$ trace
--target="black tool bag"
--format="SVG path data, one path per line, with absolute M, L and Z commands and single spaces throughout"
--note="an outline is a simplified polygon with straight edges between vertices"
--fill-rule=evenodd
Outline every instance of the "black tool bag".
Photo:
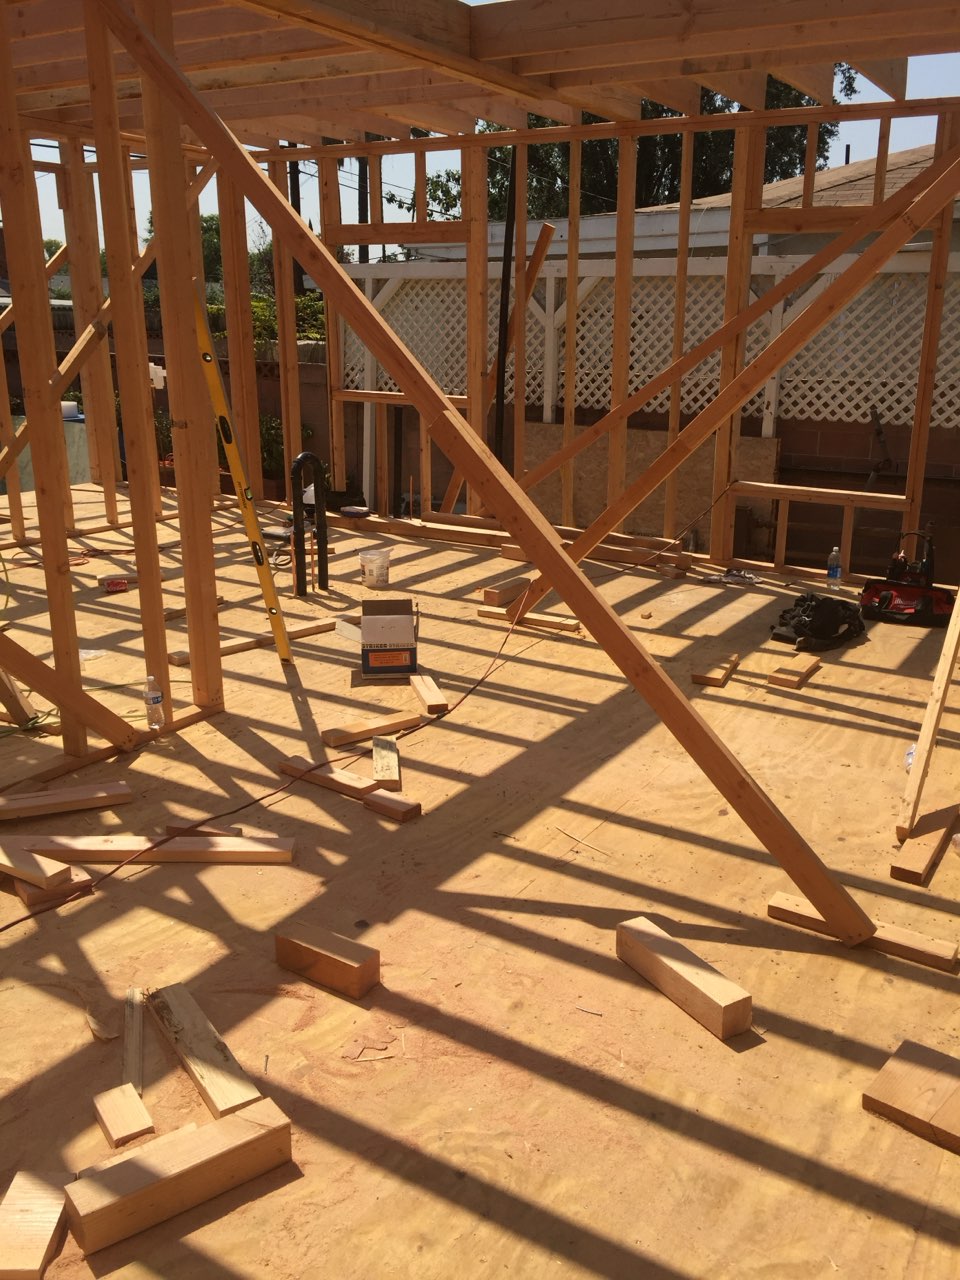
M 885 578 L 868 581 L 863 588 L 860 600 L 861 614 L 867 619 L 930 627 L 946 627 L 952 612 L 955 597 L 951 592 L 933 585 L 934 569 L 934 548 L 932 538 L 919 532 L 902 533 Z M 916 539 L 917 560 L 908 560 L 902 542 L 911 537 Z
M 771 627 L 771 638 L 791 644 L 799 651 L 819 652 L 839 647 L 863 633 L 865 629 L 858 606 L 841 598 L 808 594 L 797 598 L 793 606 L 781 612 L 777 626 Z

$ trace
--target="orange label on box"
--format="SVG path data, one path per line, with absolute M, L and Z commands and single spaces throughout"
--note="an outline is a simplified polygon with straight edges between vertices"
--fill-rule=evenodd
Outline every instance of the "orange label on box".
M 370 667 L 395 667 L 412 663 L 410 650 L 381 650 L 383 651 L 368 651 L 367 660 Z

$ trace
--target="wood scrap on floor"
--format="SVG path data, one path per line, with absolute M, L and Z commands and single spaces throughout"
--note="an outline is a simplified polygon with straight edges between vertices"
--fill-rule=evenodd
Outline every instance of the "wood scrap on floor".
M 579 619 L 531 611 L 524 614 L 516 624 L 569 633 L 578 632 L 582 629 Z M 478 617 L 504 622 L 509 625 L 510 619 L 506 608 L 497 608 L 489 606 L 479 606 L 478 611 Z
M 337 618 L 334 627 L 336 634 L 359 645 L 361 640 L 360 615 L 350 615 L 343 617 Z
M 421 804 L 397 792 L 390 792 L 378 789 L 363 796 L 363 804 L 368 808 L 389 819 L 398 823 L 403 823 L 420 816 L 422 812 Z
M 409 677 L 410 686 L 427 714 L 432 715 L 445 714 L 449 709 L 449 703 L 437 684 L 434 678 L 421 669 Z
M 94 1096 L 93 1101 L 98 1121 L 111 1147 L 116 1148 L 134 1139 L 154 1132 L 154 1124 L 133 1083 L 124 1083 Z
M 63 1185 L 67 1176 L 20 1171 L 15 1174 L 0 1203 L 0 1276 L 12 1280 L 39 1280 L 63 1239 L 65 1199 Z
M 4 706 L 10 715 L 12 722 L 22 727 L 26 726 L 40 714 L 33 706 L 26 695 L 22 693 L 17 682 L 0 668 L 0 705 Z
M 321 738 L 325 745 L 338 747 L 370 739 L 376 736 L 384 736 L 419 726 L 422 721 L 421 714 L 392 714 L 373 719 L 352 722 L 345 725 L 330 728 L 322 731 Z
M 70 880 L 70 868 L 63 862 L 37 853 L 24 842 L 23 836 L 12 839 L 0 839 L 0 871 L 40 889 L 47 890 L 68 884 Z
M 806 682 L 821 666 L 821 660 L 814 654 L 802 653 L 781 664 L 768 675 L 767 683 L 773 685 L 794 689 L 802 687 Z
M 617 956 L 719 1039 L 724 1040 L 750 1029 L 752 1021 L 752 996 L 647 918 L 641 916 L 618 924 L 616 932 Z
M 884 924 L 875 920 L 876 933 L 856 945 L 906 959 L 946 972 L 954 972 L 957 966 L 958 950 L 957 943 L 934 939 L 898 926 Z M 768 915 L 773 918 L 832 937 L 836 936 L 820 914 L 804 898 L 777 892 L 768 904 Z
M 151 848 L 151 837 L 141 836 L 99 834 L 80 837 L 35 835 L 8 837 L 0 834 L 0 846 L 9 856 L 18 856 L 21 849 L 54 856 L 65 863 L 101 864 L 112 865 L 132 859 L 142 866 L 170 863 L 241 865 L 281 865 L 293 862 L 294 843 L 288 839 L 275 837 L 219 836 L 184 836 L 167 838 L 155 848 Z
M 96 785 L 84 785 L 54 789 L 49 791 L 0 796 L 0 821 L 6 821 L 85 809 L 110 808 L 133 800 L 133 793 L 125 781 Z
M 691 678 L 694 683 L 705 686 L 718 687 L 724 687 L 739 664 L 740 656 L 736 653 L 730 655 L 722 661 L 705 670 L 691 672 Z
M 511 603 L 521 595 L 532 582 L 532 577 L 521 575 L 509 579 L 493 586 L 483 588 L 482 597 L 482 603 L 487 606 L 502 607 Z
M 291 1123 L 271 1099 L 259 1099 L 241 1110 L 195 1129 L 187 1128 L 163 1137 L 163 1145 L 155 1150 L 153 1142 L 141 1145 L 109 1168 L 109 1178 L 99 1175 L 83 1177 L 66 1187 L 66 1210 L 71 1231 L 85 1255 L 111 1245 L 288 1162 L 291 1157 Z
M 275 641 L 272 631 L 257 637 L 249 637 L 224 642 L 220 649 L 221 656 L 228 656 L 259 648 L 271 647 Z M 336 623 L 333 619 L 296 626 L 288 626 L 286 630 L 288 640 L 295 640 L 329 632 L 335 629 Z M 169 665 L 180 666 L 190 666 L 190 655 L 188 651 L 175 651 L 168 654 Z
M 316 764 L 302 757 L 292 757 L 278 762 L 277 767 L 281 773 L 354 798 L 361 799 L 368 793 L 377 789 L 380 785 L 378 781 L 328 764 Z
M 68 866 L 69 879 L 59 883 L 48 889 L 41 888 L 18 878 L 13 879 L 14 888 L 23 903 L 30 909 L 59 903 L 78 891 L 88 889 L 93 883 L 93 877 L 80 866 Z
M 377 949 L 319 926 L 295 923 L 275 935 L 275 952 L 277 964 L 319 985 L 359 1000 L 380 981 L 380 954 Z
M 395 738 L 377 736 L 372 740 L 373 750 L 373 776 L 376 784 L 368 790 L 382 789 L 387 791 L 398 792 L 402 787 L 399 749 Z
M 134 1152 L 142 1147 L 119 1152 L 77 1172 L 76 1178 L 84 1178 L 104 1171 L 130 1158 Z M 198 1127 L 197 1123 L 191 1121 L 175 1130 L 151 1139 L 149 1143 L 142 1145 L 150 1148 L 151 1156 L 156 1155 L 167 1145 L 184 1133 L 196 1131 Z
M 146 994 L 146 1003 L 162 1031 L 178 1055 L 211 1112 L 218 1118 L 240 1109 L 261 1096 L 260 1090 L 242 1069 L 230 1050 L 187 989 L 181 984 L 174 984 Z
M 924 886 L 941 860 L 955 830 L 960 812 L 957 805 L 951 805 L 932 814 L 925 814 L 915 825 L 911 833 L 892 858 L 889 871 L 891 878 Z
M 186 617 L 188 612 L 186 605 L 182 606 L 175 606 L 165 607 L 163 611 L 164 621 L 168 623 Z M 224 605 L 225 601 L 223 596 L 216 596 L 216 606 L 218 610 Z
M 953 1152 L 960 1154 L 960 1060 L 916 1042 L 905 1040 L 887 1061 L 873 1082 L 863 1093 L 862 1104 L 865 1110 L 884 1117 L 916 1134 Z

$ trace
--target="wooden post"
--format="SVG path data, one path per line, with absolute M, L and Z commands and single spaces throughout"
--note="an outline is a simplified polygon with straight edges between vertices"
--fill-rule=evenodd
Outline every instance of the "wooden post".
M 577 398 L 577 322 L 578 304 L 581 198 L 582 147 L 580 139 L 570 139 L 569 148 L 568 222 L 564 340 L 564 388 L 563 445 L 571 444 L 575 434 Z M 561 470 L 561 522 L 567 526 L 574 525 L 574 470 L 572 461 Z
M 184 249 L 193 239 L 178 120 L 154 83 L 144 80 L 142 93 L 153 211 L 175 466 L 193 697 L 197 707 L 216 708 L 224 706 L 210 496 L 211 447 L 215 438 L 214 411 L 203 376 L 194 311 L 194 293 L 203 283 L 190 278 L 194 265 Z M 161 47 L 173 48 L 172 14 L 168 0 L 139 0 L 142 12 L 147 12 Z
M 324 295 L 327 364 L 328 406 L 331 470 L 333 488 L 340 490 L 346 489 L 346 462 L 344 406 L 335 393 L 343 389 L 343 346 L 339 315 L 331 299 Z M 336 161 L 321 159 L 318 163 L 321 219 L 322 232 L 325 238 L 332 228 L 341 224 L 341 210 L 338 171 Z M 367 493 L 364 500 L 372 505 L 373 494 Z
M 135 549 L 146 671 L 154 675 L 165 694 L 165 712 L 169 718 L 169 682 L 161 580 L 155 516 L 160 501 L 158 472 L 141 289 L 130 268 L 136 254 L 126 212 L 124 162 L 120 141 L 110 47 L 99 9 L 94 0 L 86 0 L 84 10 L 87 53 L 105 247 L 110 283 L 110 299 L 131 511 L 136 532 Z
M 758 206 L 762 187 L 765 129 L 743 127 L 736 130 L 728 246 L 724 314 L 724 323 L 733 319 L 744 310 L 749 300 L 753 236 L 745 227 L 746 212 Z M 727 560 L 732 556 L 735 501 L 727 488 L 736 475 L 736 455 L 739 441 L 740 413 L 738 408 L 717 429 L 715 447 L 713 498 L 715 504 L 711 518 L 710 553 L 714 560 Z M 742 330 L 722 346 L 719 389 L 721 393 L 743 368 L 746 345 L 746 331 Z
M 568 556 L 558 535 L 418 362 L 411 355 L 341 268 L 222 124 L 199 100 L 192 88 L 118 0 L 97 0 L 109 17 L 110 24 L 140 65 L 164 88 L 192 128 L 231 177 L 330 297 L 334 297 L 346 320 L 428 421 L 432 435 L 495 514 L 515 533 L 528 554 L 577 613 L 589 631 L 782 866 L 837 934 L 853 945 L 875 932 L 871 921 L 711 729 Z
M 230 181 L 218 174 L 217 188 L 223 270 L 230 394 L 234 424 L 249 485 L 255 499 L 263 499 L 263 478 L 252 310 L 250 299 L 249 259 L 244 200 Z
M 616 272 L 614 284 L 611 390 L 611 408 L 625 402 L 628 393 L 631 346 L 631 328 L 634 263 L 637 150 L 637 138 L 627 135 L 619 138 L 616 228 Z M 613 504 L 622 493 L 626 483 L 627 445 L 627 419 L 625 418 L 613 428 L 608 438 L 608 474 L 607 497 L 608 505 Z
M 526 144 L 517 144 L 516 149 L 515 210 L 514 223 L 514 305 L 513 309 L 514 361 L 514 387 L 513 392 L 514 414 L 513 451 L 513 475 L 520 476 L 525 469 L 526 440 L 526 351 L 527 299 L 526 284 L 527 260 L 526 250 L 528 207 L 528 152 Z
M 288 249 L 275 240 L 273 245 L 275 296 L 278 335 L 277 342 L 278 367 L 280 382 L 284 467 L 284 492 L 286 501 L 291 502 L 291 468 L 293 460 L 300 451 L 302 407 L 296 327 L 296 308 L 293 273 L 293 259 Z M 288 189 L 287 165 L 281 161 L 271 161 L 268 167 L 271 178 L 285 196 Z M 329 334 L 334 324 L 327 310 L 328 354 L 331 350 Z M 328 380 L 332 377 L 328 360 Z
M 672 359 L 675 363 L 683 354 L 685 332 L 693 169 L 695 137 L 691 132 L 682 135 L 680 197 L 678 218 Z M 663 537 L 674 538 L 677 530 L 677 473 L 672 473 L 666 481 L 664 495 Z M 671 384 L 667 438 L 668 446 L 679 436 L 682 407 L 682 379 L 678 378 Z
M 375 407 L 376 436 L 375 443 L 376 481 L 376 510 L 380 516 L 390 516 L 390 496 L 389 475 L 390 459 L 387 408 L 387 404 L 377 403 Z
M 935 391 L 947 272 L 951 247 L 954 205 L 951 200 L 943 209 L 933 226 L 924 326 L 919 362 L 917 390 L 905 481 L 905 494 L 909 503 L 903 515 L 901 528 L 904 533 L 918 528 L 921 515 L 933 396 Z M 939 156 L 958 141 L 958 116 L 952 115 L 939 117 L 935 152 Z
M 422 416 L 418 414 L 419 460 L 420 514 L 422 518 L 433 511 L 432 486 L 432 444 L 426 424 Z
M 82 142 L 74 138 L 59 142 L 63 165 L 62 206 L 67 239 L 70 250 L 69 258 L 75 326 L 77 334 L 96 319 L 104 301 L 100 265 L 100 251 L 92 177 L 86 169 Z M 91 458 L 91 474 L 102 487 L 107 523 L 119 524 L 116 483 L 120 474 L 115 395 L 110 353 L 108 345 L 99 341 L 81 370 L 81 384 Z
M 15 461 L 6 472 L 6 486 L 11 527 L 15 542 L 22 542 L 26 537 L 26 532 L 23 513 L 19 470 Z M 0 451 L 14 447 L 14 433 L 5 360 L 2 345 L 0 343 Z
M 68 468 L 59 398 L 50 384 L 57 365 L 45 267 L 39 209 L 28 140 L 19 129 L 6 9 L 0 10 L 0 204 L 12 294 L 17 306 L 17 345 L 25 407 L 32 432 L 32 453 L 44 575 L 57 678 L 72 691 L 81 691 L 79 648 L 71 586 L 67 537 L 67 511 L 72 511 Z M 74 712 L 62 715 L 64 751 L 80 756 L 86 751 L 86 731 Z
M 466 372 L 467 418 L 478 437 L 485 442 L 487 413 L 484 384 L 488 355 L 488 270 L 486 149 L 472 148 L 462 151 L 463 187 L 463 212 L 472 229 L 466 252 L 466 323 L 467 367 Z M 476 494 L 467 488 L 467 512 L 472 515 L 479 511 L 480 504 Z
M 206 282 L 202 243 L 202 227 L 198 205 L 188 199 L 188 186 L 196 175 L 195 165 L 189 159 L 183 158 L 181 162 L 184 170 L 184 186 L 188 235 L 186 244 L 189 264 L 186 275 L 192 282 L 192 291 L 206 300 Z M 212 505 L 217 502 L 221 494 L 219 462 L 216 431 L 196 432 L 193 441 L 198 472 L 204 477 Z M 197 413 L 206 412 L 207 397 L 197 399 Z M 199 392 L 200 382 L 198 378 L 195 393 Z

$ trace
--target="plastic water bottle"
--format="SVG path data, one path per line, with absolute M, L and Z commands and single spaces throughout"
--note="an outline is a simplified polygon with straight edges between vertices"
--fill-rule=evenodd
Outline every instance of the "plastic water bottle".
M 917 743 L 913 742 L 908 748 L 905 754 L 904 761 L 904 765 L 906 772 L 910 771 L 914 762 L 915 754 Z
M 827 564 L 827 576 L 829 588 L 834 591 L 839 591 L 841 575 L 841 558 L 839 548 L 835 546 L 832 550 L 828 557 Z
M 163 707 L 163 694 L 154 676 L 148 675 L 143 692 L 144 703 L 146 708 L 147 724 L 150 730 L 157 731 L 163 727 L 165 722 Z

